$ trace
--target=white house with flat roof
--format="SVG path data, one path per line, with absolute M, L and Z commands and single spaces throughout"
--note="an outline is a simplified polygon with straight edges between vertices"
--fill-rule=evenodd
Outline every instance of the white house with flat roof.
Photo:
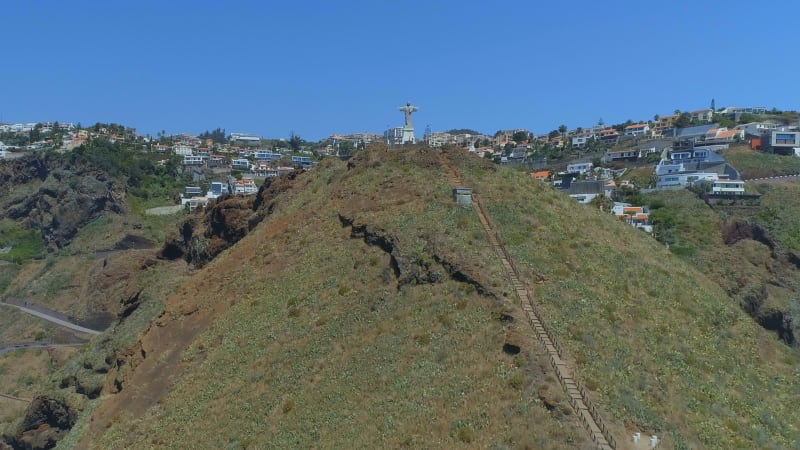
M 745 192 L 744 185 L 744 181 L 738 180 L 717 180 L 711 183 L 711 193 L 714 195 L 743 195 Z
M 193 155 L 193 149 L 191 146 L 184 144 L 177 144 L 173 146 L 173 150 L 176 155 L 183 156 L 189 156 Z
M 583 162 L 581 163 L 577 163 L 569 164 L 566 169 L 566 173 L 576 173 L 583 174 L 589 171 L 593 168 L 593 163 L 589 162 Z
M 260 142 L 260 137 L 254 134 L 246 133 L 235 132 L 230 134 L 230 141 L 233 142 L 252 143 L 256 143 Z

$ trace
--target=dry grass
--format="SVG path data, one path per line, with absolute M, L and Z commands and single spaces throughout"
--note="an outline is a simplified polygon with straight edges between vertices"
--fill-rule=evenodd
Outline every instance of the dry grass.
M 298 182 L 302 186 L 279 203 L 273 215 L 244 240 L 211 263 L 197 277 L 208 277 L 226 270 L 230 278 L 224 293 L 202 290 L 191 295 L 201 304 L 225 302 L 228 306 L 206 331 L 197 335 L 182 356 L 180 367 L 163 367 L 175 381 L 169 392 L 148 404 L 144 410 L 126 409 L 94 443 L 97 448 L 116 447 L 141 448 L 162 446 L 203 447 L 409 447 L 450 448 L 467 444 L 477 447 L 581 448 L 588 442 L 577 420 L 563 413 L 569 409 L 564 398 L 553 397 L 562 408 L 550 413 L 536 394 L 542 388 L 559 391 L 552 377 L 547 381 L 547 361 L 523 326 L 505 326 L 497 319 L 499 311 L 520 313 L 506 302 L 479 295 L 472 286 L 444 277 L 436 284 L 410 284 L 399 289 L 389 268 L 389 255 L 350 236 L 350 230 L 339 223 L 338 212 L 352 214 L 361 222 L 394 236 L 401 255 L 431 263 L 431 247 L 448 260 L 474 273 L 500 293 L 508 287 L 490 247 L 475 235 L 481 228 L 474 213 L 454 208 L 442 169 L 413 153 L 405 155 L 369 155 L 370 170 L 347 170 L 342 162 L 330 161 Z M 516 358 L 502 353 L 503 337 L 513 328 L 531 343 Z M 179 295 L 169 301 L 168 311 L 188 300 Z M 157 349 L 149 349 L 149 358 L 159 358 Z
M 71 348 L 60 348 L 48 350 L 39 349 L 31 350 L 19 350 L 0 356 L 0 393 L 29 399 L 36 395 L 46 383 L 47 374 L 64 364 L 67 358 L 76 351 Z M 28 404 L 24 403 L 0 399 L 0 433 L 4 431 L 11 431 L 10 428 L 22 414 Z
M 747 145 L 735 146 L 720 153 L 725 157 L 726 161 L 738 170 L 743 179 L 761 178 L 782 175 L 795 175 L 800 173 L 800 158 L 793 156 L 787 156 L 771 154 L 751 150 Z
M 791 448 L 800 438 L 795 425 L 800 419 L 792 399 L 800 397 L 800 385 L 789 381 L 797 375 L 798 354 L 761 329 L 717 283 L 718 277 L 678 258 L 646 234 L 618 222 L 608 215 L 577 204 L 553 189 L 506 170 L 491 174 L 467 160 L 463 170 L 473 185 L 487 201 L 487 209 L 502 238 L 525 273 L 536 292 L 560 338 L 577 361 L 580 377 L 597 385 L 596 398 L 607 413 L 606 420 L 629 428 L 667 436 L 675 448 Z M 721 243 L 714 237 L 716 222 L 713 217 L 686 215 L 686 222 L 694 222 L 695 231 L 706 222 L 708 236 L 695 240 L 684 238 L 682 243 L 699 249 L 695 256 Z
M 167 302 L 167 312 L 143 339 L 149 354 L 121 394 L 107 398 L 96 411 L 94 429 L 87 415 L 67 442 L 77 443 L 80 433 L 97 448 L 214 447 L 481 447 L 582 448 L 586 436 L 570 411 L 540 349 L 533 345 L 514 358 L 500 351 L 508 333 L 522 334 L 525 342 L 535 342 L 519 321 L 510 329 L 496 320 L 500 311 L 522 316 L 501 297 L 511 291 L 474 215 L 452 206 L 446 178 L 432 152 L 382 154 L 370 152 L 359 157 L 353 169 L 331 159 L 299 179 L 296 189 L 282 198 L 271 217 L 243 240 L 193 276 Z M 680 258 L 649 237 L 607 215 L 580 205 L 525 175 L 457 156 L 464 178 L 484 200 L 501 237 L 543 306 L 560 339 L 578 365 L 577 369 L 610 423 L 619 430 L 653 432 L 665 437 L 674 448 L 792 448 L 797 442 L 798 355 L 755 324 L 721 286 L 726 278 L 698 265 L 703 260 L 724 271 L 713 233 L 702 234 L 718 220 L 693 203 L 697 217 L 678 220 L 679 242 L 696 250 Z M 444 277 L 442 283 L 397 286 L 386 252 L 351 237 L 338 220 L 339 212 L 392 237 L 403 257 L 435 268 L 432 253 L 460 266 L 498 294 L 499 300 L 481 296 L 464 284 Z M 758 278 L 766 256 L 758 246 L 744 244 L 729 251 L 741 253 L 751 266 L 741 273 Z

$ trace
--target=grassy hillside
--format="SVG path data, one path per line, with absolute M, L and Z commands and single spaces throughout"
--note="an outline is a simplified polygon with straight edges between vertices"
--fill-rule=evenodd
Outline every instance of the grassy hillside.
M 800 205 L 800 183 L 792 182 L 793 183 L 759 184 L 755 187 L 762 195 L 760 202 L 762 209 L 755 214 L 754 218 L 767 227 L 779 243 L 786 249 L 800 254 Z
M 800 396 L 800 386 L 795 382 L 800 366 L 797 349 L 788 348 L 754 322 L 712 277 L 676 256 L 651 237 L 615 220 L 612 216 L 576 204 L 549 187 L 528 178 L 502 170 L 496 174 L 481 169 L 466 158 L 462 170 L 488 204 L 488 210 L 510 252 L 517 259 L 565 345 L 577 361 L 579 373 L 611 417 L 632 429 L 651 429 L 665 435 L 676 448 L 796 448 L 800 434 L 794 425 L 800 420 L 793 398 Z M 680 243 L 687 246 L 721 246 L 715 220 L 691 213 L 686 219 L 707 233 L 704 238 Z
M 738 170 L 743 179 L 761 178 L 784 175 L 795 175 L 800 173 L 800 158 L 793 156 L 786 156 L 766 153 L 751 150 L 747 145 L 735 146 L 720 153 L 725 157 L 726 161 Z
M 141 289 L 143 298 L 159 300 L 135 331 L 132 342 L 120 334 L 107 341 L 98 340 L 82 351 L 92 353 L 108 366 L 116 352 L 130 348 L 163 302 L 163 293 L 181 277 L 179 265 L 155 269 L 155 249 L 145 250 L 163 241 L 165 228 L 178 217 L 149 217 L 141 215 L 135 206 L 144 201 L 164 197 L 177 183 L 170 174 L 140 161 L 148 155 L 118 146 L 112 149 L 96 146 L 69 154 L 41 153 L 0 163 L 0 180 L 3 190 L 0 200 L 0 301 L 25 302 L 54 311 L 90 328 L 103 329 L 116 320 L 123 307 L 122 300 L 128 299 Z M 64 377 L 75 377 L 88 388 L 104 380 L 104 372 L 95 373 L 79 364 L 67 364 L 64 355 L 75 353 L 74 349 L 21 350 L 0 355 L 0 393 L 29 397 L 60 384 Z M 0 312 L 0 347 L 33 341 L 51 343 L 73 343 L 85 341 L 90 336 L 80 336 L 10 307 L 1 307 Z M 0 432 L 11 432 L 20 420 L 21 402 L 0 401 Z M 133 183 L 138 167 L 140 171 L 150 168 L 158 172 Z M 93 362 L 87 366 L 105 371 Z M 110 165 L 108 156 L 113 153 L 113 169 Z M 60 370 L 65 370 L 60 377 L 52 378 Z M 132 164 L 137 168 L 121 169 Z
M 436 154 L 370 152 L 359 156 L 348 171 L 346 163 L 331 159 L 314 171 L 298 178 L 295 189 L 281 197 L 273 213 L 252 233 L 195 274 L 167 303 L 167 310 L 137 345 L 145 356 L 128 360 L 136 369 L 125 373 L 121 392 L 98 404 L 90 420 L 84 417 L 63 446 L 100 448 L 213 447 L 242 448 L 338 447 L 359 448 L 398 447 L 451 447 L 469 444 L 476 447 L 585 448 L 588 440 L 548 367 L 544 354 L 520 320 L 521 312 L 504 297 L 509 290 L 500 265 L 487 244 L 474 210 L 455 207 Z M 523 349 L 517 356 L 503 353 L 503 344 L 513 341 Z
M 439 155 L 431 150 L 388 152 L 375 149 L 360 153 L 349 163 L 328 159 L 316 170 L 297 177 L 294 188 L 277 199 L 271 215 L 243 240 L 198 271 L 166 299 L 165 311 L 107 375 L 103 397 L 92 401 L 62 448 L 253 447 L 418 447 L 449 448 L 469 444 L 478 447 L 583 448 L 588 438 L 572 413 L 541 350 L 509 297 L 511 290 L 472 210 L 454 207 Z M 798 448 L 799 354 L 750 319 L 724 285 L 728 280 L 697 264 L 720 246 L 717 219 L 695 204 L 696 219 L 676 217 L 673 250 L 606 214 L 583 206 L 528 176 L 454 151 L 446 155 L 482 200 L 501 237 L 576 364 L 576 370 L 622 443 L 631 431 L 654 432 L 664 437 L 667 448 Z M 746 273 L 756 276 L 762 254 L 751 241 L 740 244 L 753 247 L 753 268 Z M 522 348 L 513 356 L 501 350 L 507 342 Z M 684 225 L 699 230 L 696 235 L 683 234 Z

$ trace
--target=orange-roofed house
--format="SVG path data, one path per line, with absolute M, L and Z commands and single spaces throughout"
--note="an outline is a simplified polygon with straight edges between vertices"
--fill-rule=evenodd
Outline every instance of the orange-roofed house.
M 538 171 L 531 174 L 533 178 L 538 180 L 547 181 L 551 176 L 551 171 L 547 170 L 543 170 L 545 171 Z
M 626 126 L 624 131 L 624 135 L 629 136 L 644 136 L 648 134 L 650 130 L 649 124 L 643 122 L 643 123 L 634 124 Z
M 615 203 L 612 211 L 615 216 L 624 222 L 636 228 L 642 229 L 647 232 L 652 232 L 652 225 L 650 224 L 649 213 L 643 206 L 633 206 L 623 203 Z
M 743 140 L 745 135 L 745 130 L 741 129 L 730 129 L 723 127 L 719 128 L 714 128 L 709 130 L 706 134 L 705 143 L 710 144 L 725 144 Z
M 601 130 L 597 133 L 597 137 L 598 137 L 600 141 L 606 144 L 612 144 L 616 143 L 620 135 L 618 131 L 612 127 L 606 127 Z
M 251 178 L 242 178 L 237 180 L 233 180 L 232 185 L 232 189 L 229 190 L 235 194 L 245 195 L 249 195 L 257 193 L 258 189 L 253 179 Z

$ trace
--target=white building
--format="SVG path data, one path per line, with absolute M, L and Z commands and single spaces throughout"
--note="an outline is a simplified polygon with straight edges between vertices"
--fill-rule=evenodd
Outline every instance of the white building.
M 229 187 L 227 183 L 221 182 L 212 182 L 206 195 L 207 198 L 211 199 L 215 199 L 223 195 L 228 194 L 229 190 L 228 189 Z
M 191 165 L 191 166 L 204 165 L 206 157 L 202 156 L 184 155 L 183 164 L 188 166 Z
M 712 183 L 711 188 L 711 193 L 714 195 L 743 195 L 745 192 L 744 185 L 744 181 L 736 180 L 737 181 L 729 180 L 717 180 Z
M 236 132 L 231 134 L 229 139 L 232 143 L 237 142 L 255 144 L 259 143 L 261 139 L 257 135 L 246 133 L 240 133 Z
M 184 144 L 177 144 L 173 146 L 173 150 L 176 155 L 183 156 L 189 156 L 193 155 L 193 149 L 191 146 Z
M 232 167 L 233 169 L 242 170 L 246 170 L 250 169 L 250 164 L 249 160 L 241 158 L 237 159 L 232 160 Z
M 714 182 L 719 181 L 719 174 L 714 172 L 696 171 L 698 172 L 684 172 L 674 173 L 661 176 L 660 175 L 655 188 L 659 189 L 684 188 L 702 180 Z
M 566 173 L 576 173 L 583 174 L 589 171 L 593 168 L 593 164 L 590 162 L 585 162 L 583 163 L 577 163 L 569 164 L 566 169 Z
M 624 135 L 629 136 L 642 136 L 647 135 L 650 130 L 649 124 L 645 123 L 639 123 L 637 124 L 633 124 L 626 127 L 624 131 Z
M 745 124 L 737 125 L 735 128 L 739 130 L 744 130 L 745 133 L 755 136 L 760 136 L 765 133 L 777 129 L 777 125 L 773 123 L 763 122 L 752 122 Z
M 244 195 L 249 195 L 254 194 L 258 192 L 258 188 L 252 178 L 243 178 L 238 180 L 234 179 L 231 184 L 231 189 L 230 189 L 233 194 Z

